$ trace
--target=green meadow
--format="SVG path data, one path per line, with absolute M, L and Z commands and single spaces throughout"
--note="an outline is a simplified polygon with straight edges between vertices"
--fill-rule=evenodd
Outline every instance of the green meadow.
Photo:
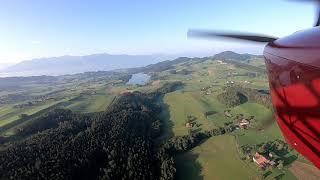
M 95 94 L 89 95 L 81 95 L 77 98 L 76 98 L 71 101 L 70 100 L 70 105 L 65 108 L 67 108 L 75 112 L 80 112 L 84 113 L 91 112 L 97 112 L 104 111 L 112 101 L 115 97 L 115 95 L 110 92 L 106 89 L 105 89 L 97 91 Z
M 0 127 L 15 121 L 19 119 L 21 114 L 24 114 L 31 115 L 42 110 L 50 107 L 63 101 L 47 101 L 49 102 L 39 104 L 39 105 L 26 108 L 22 108 L 22 109 L 14 107 L 13 105 L 9 105 L 1 107 L 0 108 Z
M 177 171 L 177 175 L 178 179 L 192 180 L 195 179 L 199 180 L 202 179 L 206 180 L 223 179 L 237 179 L 241 180 L 252 179 L 256 179 L 260 176 L 256 171 L 251 169 L 247 164 L 241 161 L 237 151 L 237 146 L 236 141 L 234 137 L 229 135 L 223 135 L 225 136 L 213 137 L 211 138 L 191 151 L 177 156 L 176 159 L 178 167 Z
M 186 126 L 187 117 L 190 115 L 196 117 L 197 127 L 197 131 L 209 130 L 216 127 L 223 127 L 225 123 L 234 121 L 233 117 L 241 114 L 245 117 L 254 116 L 256 127 L 245 130 L 239 129 L 234 132 L 230 135 L 225 135 L 217 137 L 213 137 L 204 142 L 187 153 L 180 154 L 175 157 L 177 165 L 177 179 L 185 180 L 192 179 L 206 179 L 210 180 L 219 179 L 262 179 L 265 172 L 258 168 L 254 163 L 245 161 L 240 159 L 239 146 L 247 144 L 257 144 L 283 138 L 279 128 L 273 117 L 273 112 L 262 105 L 252 102 L 248 102 L 232 108 L 227 108 L 223 103 L 218 101 L 217 96 L 222 92 L 228 81 L 232 81 L 237 84 L 241 84 L 250 88 L 268 89 L 268 82 L 265 75 L 252 78 L 245 76 L 229 76 L 230 73 L 239 74 L 245 74 L 249 72 L 248 70 L 239 68 L 229 64 L 219 64 L 215 62 L 206 61 L 202 63 L 189 66 L 188 69 L 194 71 L 186 78 L 182 78 L 175 75 L 165 74 L 166 80 L 178 80 L 184 83 L 183 89 L 164 95 L 164 102 L 168 108 L 168 118 L 170 122 L 172 134 L 176 136 L 188 135 L 189 130 Z M 288 169 L 289 166 L 280 171 L 276 168 L 271 170 L 271 174 L 267 176 L 267 179 L 272 179 L 280 175 L 284 179 L 296 179 Z M 261 60 L 254 59 L 250 64 L 263 67 Z M 210 93 L 208 94 L 200 90 L 210 85 Z M 233 116 L 230 118 L 225 116 L 224 111 L 228 109 Z M 205 117 L 205 112 L 214 111 L 212 115 Z M 183 65 L 178 67 L 183 70 Z

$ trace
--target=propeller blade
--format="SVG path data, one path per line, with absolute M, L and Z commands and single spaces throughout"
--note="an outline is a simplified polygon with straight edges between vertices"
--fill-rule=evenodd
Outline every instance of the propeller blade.
M 237 33 L 219 32 L 213 31 L 195 30 L 189 30 L 188 33 L 188 37 L 205 38 L 212 38 L 219 37 L 236 39 L 262 43 L 267 43 L 272 42 L 278 39 L 278 38 L 273 37 L 269 36 L 256 34 L 246 33 Z
M 315 27 L 320 25 L 320 3 L 318 3 L 318 7 L 317 12 L 318 10 L 317 19 L 317 20 L 314 26 Z M 320 2 L 320 1 L 319 0 L 319 2 Z

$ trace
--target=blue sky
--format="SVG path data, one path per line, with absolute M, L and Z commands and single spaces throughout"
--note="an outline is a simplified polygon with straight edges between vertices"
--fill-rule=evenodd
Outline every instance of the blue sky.
M 257 32 L 281 37 L 302 29 L 308 28 L 312 26 L 316 9 L 314 3 L 299 3 L 285 0 L 176 0 L 66 0 L 2 0 L 0 7 L 0 63 L 16 62 L 33 58 L 69 55 L 82 55 L 96 53 L 125 54 L 153 54 L 157 53 L 172 54 L 188 54 L 203 55 L 212 54 L 224 50 L 234 50 L 239 52 L 262 53 L 262 45 L 217 40 L 212 41 L 193 39 L 187 39 L 186 33 L 189 28 L 195 28 Z

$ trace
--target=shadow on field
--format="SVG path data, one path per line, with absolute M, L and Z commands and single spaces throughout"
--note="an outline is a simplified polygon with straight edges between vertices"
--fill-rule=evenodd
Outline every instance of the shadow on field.
M 197 160 L 199 156 L 199 155 L 194 153 L 191 151 L 185 153 L 177 154 L 174 156 L 177 170 L 175 179 L 180 180 L 203 180 L 203 176 L 201 174 L 202 170 L 202 166 L 201 165 Z M 170 138 L 174 136 L 173 130 L 173 123 L 171 119 L 169 108 L 169 104 L 168 106 L 164 101 L 164 95 L 158 98 L 158 103 L 161 107 L 161 112 L 158 117 L 161 119 L 162 124 L 161 133 L 162 135 L 157 139 L 157 143 L 161 143 L 164 142 Z M 199 145 L 205 142 L 207 140 L 203 140 L 203 141 L 199 143 Z M 201 130 L 201 128 L 198 128 L 197 131 Z
M 169 110 L 169 106 L 164 102 L 164 96 L 160 96 L 158 99 L 158 102 L 161 107 L 161 114 L 160 112 L 159 117 L 162 123 L 161 132 L 162 135 L 158 138 L 158 139 L 160 143 L 167 140 L 168 139 L 174 136 L 174 134 L 172 130 L 173 125 L 173 121 L 172 123 Z
M 291 155 L 291 156 L 285 158 L 284 163 L 284 165 L 288 165 L 293 163 L 294 161 L 298 159 L 299 158 L 295 155 Z
M 175 159 L 176 163 L 177 170 L 175 179 L 180 180 L 203 180 L 203 175 L 202 177 L 201 173 L 203 169 L 199 162 L 197 160 L 199 156 L 200 155 L 190 152 L 188 152 L 183 154 L 177 155 Z
M 237 96 L 238 96 L 240 100 L 240 104 L 244 104 L 244 103 L 248 102 L 248 97 L 243 94 L 239 92 L 237 92 Z

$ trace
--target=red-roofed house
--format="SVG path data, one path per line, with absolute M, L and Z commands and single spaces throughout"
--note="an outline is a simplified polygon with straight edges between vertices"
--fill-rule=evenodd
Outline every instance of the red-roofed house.
M 253 157 L 253 160 L 259 167 L 264 168 L 265 168 L 269 165 L 270 161 L 262 155 L 260 155 L 257 151 Z

